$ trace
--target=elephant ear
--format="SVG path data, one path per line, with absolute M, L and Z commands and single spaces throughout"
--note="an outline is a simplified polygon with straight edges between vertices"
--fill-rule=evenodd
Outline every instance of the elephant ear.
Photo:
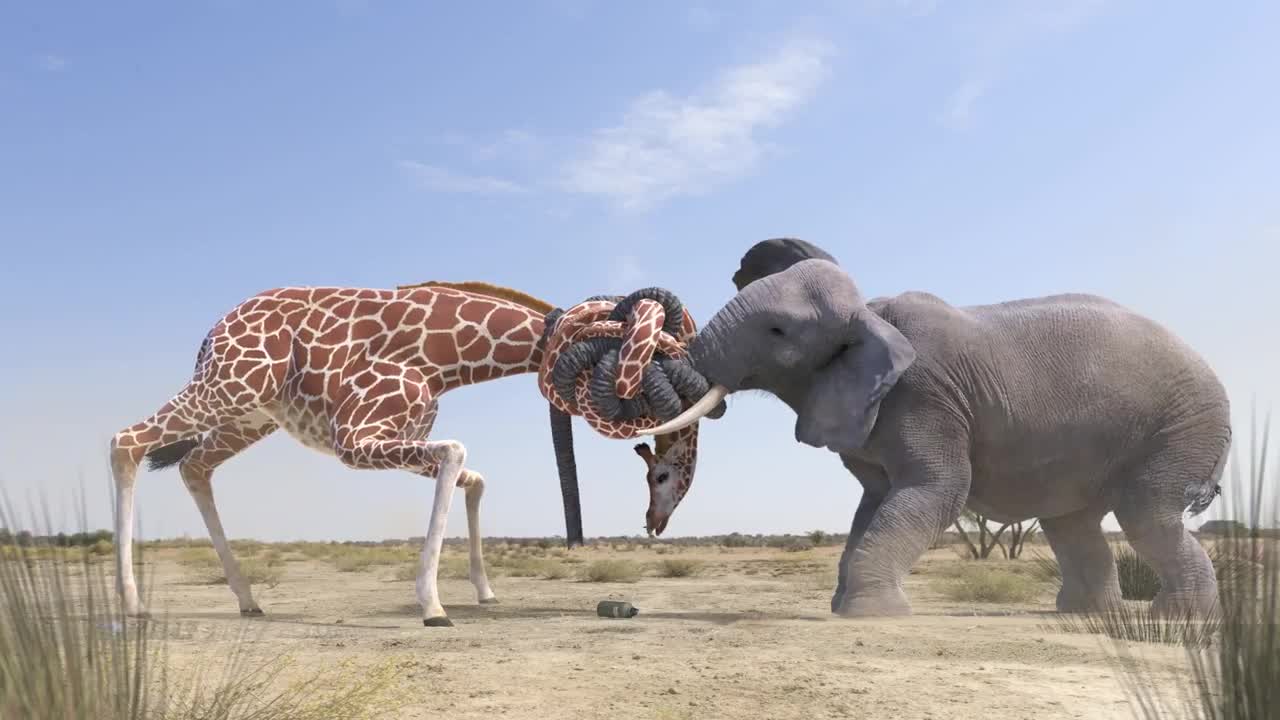
M 817 447 L 827 447 L 838 452 L 854 451 L 863 448 L 875 425 L 882 400 L 916 358 L 916 351 L 908 339 L 891 324 L 869 309 L 864 307 L 854 315 L 847 342 L 839 347 L 822 367 L 817 369 L 803 405 L 797 416 L 796 440 Z
M 785 270 L 797 263 L 809 259 L 823 259 L 838 265 L 834 257 L 820 248 L 803 240 L 792 238 L 774 238 L 757 243 L 744 255 L 740 262 L 740 268 L 731 279 L 739 292 L 747 285 L 756 280 Z

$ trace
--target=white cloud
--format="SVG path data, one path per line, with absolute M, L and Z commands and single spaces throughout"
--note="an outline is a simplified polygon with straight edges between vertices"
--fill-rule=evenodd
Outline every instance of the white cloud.
M 527 192 L 526 188 L 516 183 L 496 177 L 467 175 L 454 172 L 441 167 L 414 161 L 401 161 L 400 166 L 408 171 L 426 188 L 436 192 L 491 195 L 496 194 L 515 194 Z
M 643 267 L 638 257 L 629 254 L 619 256 L 614 259 L 608 275 L 608 286 L 611 292 L 626 294 L 651 284 L 648 271 Z
M 732 68 L 721 74 L 706 93 L 680 98 L 659 89 L 634 99 L 619 125 L 595 131 L 582 152 L 565 166 L 563 186 L 568 191 L 607 198 L 628 210 L 642 210 L 674 196 L 699 194 L 750 173 L 757 165 L 763 150 L 757 134 L 764 129 L 776 126 L 813 96 L 827 74 L 831 49 L 825 42 L 791 42 L 763 62 Z
M 703 5 L 695 5 L 688 8 L 685 12 L 685 20 L 688 25 L 694 29 L 699 30 L 709 30 L 718 26 L 721 18 L 719 14 Z
M 1044 41 L 1045 36 L 1072 32 L 1100 16 L 1107 8 L 1109 0 L 1061 0 L 1056 3 L 1017 3 L 986 18 L 973 26 L 966 44 L 976 49 L 969 74 L 948 97 L 938 117 L 938 123 L 952 130 L 963 129 L 971 123 L 976 105 L 992 92 L 998 81 L 1013 64 L 1016 57 L 1036 47 Z
M 947 101 L 940 118 L 940 122 L 947 127 L 954 130 L 962 129 L 970 124 L 975 104 L 985 95 L 989 83 L 983 79 L 971 79 L 961 84 L 952 94 Z
M 896 0 L 895 4 L 909 14 L 918 17 L 924 17 L 932 14 L 937 10 L 938 0 Z
M 65 69 L 69 64 L 69 59 L 63 56 L 55 54 L 43 54 L 36 58 L 37 62 L 42 69 L 51 72 L 59 72 Z

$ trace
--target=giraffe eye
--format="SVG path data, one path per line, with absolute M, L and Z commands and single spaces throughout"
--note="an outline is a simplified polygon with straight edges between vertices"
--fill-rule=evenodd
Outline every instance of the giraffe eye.
M 658 474 L 655 478 L 655 482 L 658 484 L 662 484 L 666 482 L 669 477 L 669 473 L 664 471 L 664 472 Z

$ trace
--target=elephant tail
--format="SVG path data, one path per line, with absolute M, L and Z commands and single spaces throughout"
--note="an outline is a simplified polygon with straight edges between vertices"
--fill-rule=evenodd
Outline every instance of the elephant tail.
M 1221 483 L 1225 467 L 1230 451 L 1232 437 L 1231 428 L 1227 424 L 1222 440 L 1222 445 L 1217 462 L 1208 477 L 1201 481 L 1188 484 L 1184 491 L 1184 503 L 1192 517 L 1196 516 L 1205 511 L 1222 491 Z

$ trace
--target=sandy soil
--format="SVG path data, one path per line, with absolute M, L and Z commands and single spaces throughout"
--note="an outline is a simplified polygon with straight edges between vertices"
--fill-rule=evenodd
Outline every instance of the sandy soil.
M 267 615 L 243 621 L 227 587 L 192 584 L 189 571 L 172 560 L 175 551 L 152 552 L 153 609 L 189 627 L 169 648 L 178 667 L 214 652 L 244 623 L 257 633 L 254 654 L 291 653 L 307 667 L 327 667 L 340 660 L 374 661 L 394 655 L 413 703 L 402 718 L 895 718 L 1038 718 L 1128 718 L 1132 713 L 1109 659 L 1110 644 L 1100 637 L 1052 631 L 1052 587 L 1034 605 L 957 604 L 938 594 L 937 574 L 958 561 L 950 550 L 931 551 L 907 582 L 916 615 L 901 619 L 845 620 L 828 613 L 838 548 L 795 551 L 707 548 L 682 548 L 676 556 L 706 560 L 706 570 L 697 577 L 673 579 L 646 577 L 633 584 L 507 577 L 490 572 L 501 605 L 478 606 L 467 580 L 443 579 L 441 593 L 455 628 L 423 628 L 411 581 L 396 580 L 392 566 L 364 572 L 339 572 L 325 561 L 289 562 L 280 585 L 254 589 Z M 1143 651 L 1167 683 L 1186 683 L 1179 649 L 1151 646 Z M 634 619 L 601 619 L 593 611 L 601 599 L 627 599 L 642 610 Z M 653 552 L 587 548 L 572 553 L 587 560 L 619 556 L 646 563 L 659 559 Z

